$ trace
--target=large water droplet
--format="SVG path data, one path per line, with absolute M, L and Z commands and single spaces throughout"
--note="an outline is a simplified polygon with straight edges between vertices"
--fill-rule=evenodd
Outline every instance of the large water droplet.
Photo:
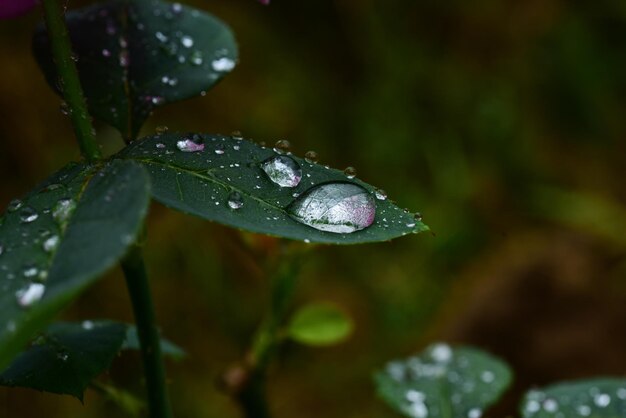
M 177 147 L 180 151 L 187 152 L 196 152 L 203 151 L 204 149 L 204 144 L 202 143 L 197 143 L 192 140 L 188 139 L 183 139 L 185 140 L 181 140 L 177 141 Z
M 45 240 L 43 243 L 43 249 L 47 252 L 51 252 L 55 250 L 58 246 L 60 241 L 60 239 L 58 235 L 53 235 Z
M 37 212 L 31 207 L 27 206 L 28 207 L 24 207 L 20 213 L 20 219 L 22 223 L 30 223 L 36 220 L 39 216 Z
M 45 285 L 38 283 L 31 283 L 23 288 L 17 291 L 15 295 L 18 304 L 23 307 L 28 307 L 37 302 L 42 298 L 45 291 Z
M 234 210 L 240 209 L 243 205 L 243 199 L 240 193 L 239 193 L 235 191 L 228 196 L 228 202 L 227 202 L 229 207 Z
M 232 70 L 235 66 L 235 61 L 231 59 L 226 57 L 221 57 L 223 58 L 216 59 L 212 61 L 212 66 L 213 70 L 220 72 L 227 72 Z
M 290 157 L 283 155 L 279 155 L 262 162 L 261 167 L 272 181 L 282 187 L 287 187 L 291 188 L 295 187 L 299 184 L 302 177 L 302 171 L 298 163 Z
M 288 208 L 290 215 L 295 219 L 318 230 L 337 233 L 351 233 L 368 227 L 374 222 L 376 207 L 373 197 L 366 190 L 356 184 L 348 183 L 328 183 L 313 187 L 296 199 Z

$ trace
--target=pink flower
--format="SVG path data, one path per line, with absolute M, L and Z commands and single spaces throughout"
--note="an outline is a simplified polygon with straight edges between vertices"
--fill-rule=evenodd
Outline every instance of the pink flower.
M 38 0 L 0 0 L 0 19 L 8 19 L 17 17 L 25 13 L 35 6 Z

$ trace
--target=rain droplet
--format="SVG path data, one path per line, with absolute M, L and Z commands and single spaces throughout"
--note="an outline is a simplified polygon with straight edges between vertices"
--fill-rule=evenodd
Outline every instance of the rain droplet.
M 375 194 L 376 198 L 383 201 L 387 199 L 387 195 L 385 191 L 381 189 L 376 189 Z
M 90 330 L 94 328 L 94 324 L 93 322 L 89 320 L 84 320 L 81 325 L 84 330 Z
M 183 139 L 185 140 L 180 140 L 176 142 L 177 147 L 180 151 L 187 152 L 194 152 L 203 151 L 205 146 L 203 143 L 197 143 L 189 139 Z
M 350 233 L 367 228 L 374 222 L 376 208 L 374 200 L 368 192 L 360 186 L 349 183 L 326 183 L 311 188 L 295 200 L 288 208 L 289 213 L 295 220 L 319 230 L 336 233 Z
M 51 252 L 55 250 L 58 246 L 60 241 L 60 239 L 58 235 L 53 235 L 45 240 L 43 243 L 43 249 L 47 252 Z
M 452 350 L 448 344 L 439 343 L 432 346 L 430 353 L 431 357 L 436 361 L 441 363 L 445 363 L 450 361 L 453 355 Z
M 482 415 L 482 411 L 478 408 L 473 408 L 469 410 L 467 416 L 469 418 L 480 418 Z
M 318 154 L 314 151 L 307 151 L 305 154 L 305 160 L 309 163 L 316 163 L 318 160 Z
M 605 407 L 609 405 L 611 401 L 610 395 L 603 393 L 599 394 L 594 395 L 594 402 L 596 406 L 601 407 Z
M 203 56 L 201 51 L 197 50 L 193 52 L 192 53 L 189 58 L 190 62 L 194 65 L 202 65 L 203 61 Z
M 39 216 L 37 212 L 31 207 L 27 206 L 22 209 L 20 213 L 20 219 L 22 223 L 30 223 L 38 219 Z
M 235 61 L 231 59 L 226 57 L 223 57 L 212 61 L 212 66 L 213 70 L 220 72 L 227 72 L 232 70 L 235 66 Z
M 37 302 L 42 298 L 45 291 L 45 285 L 38 283 L 31 283 L 27 286 L 17 291 L 15 295 L 18 303 L 21 307 L 28 307 Z
M 290 151 L 291 145 L 289 141 L 287 140 L 280 140 L 275 143 L 273 150 L 277 153 L 280 154 L 288 154 Z
M 240 209 L 243 205 L 243 199 L 240 193 L 234 191 L 233 190 L 228 197 L 228 202 L 227 202 L 229 207 L 234 210 Z
M 187 48 L 191 48 L 194 44 L 194 43 L 193 39 L 189 36 L 185 36 L 187 35 L 181 37 L 180 41 L 183 46 Z
M 73 212 L 76 207 L 76 204 L 74 200 L 69 198 L 63 198 L 58 201 L 55 205 L 52 212 L 53 218 L 59 223 L 65 223 L 69 218 Z
M 17 199 L 12 199 L 8 205 L 7 210 L 9 212 L 14 212 L 21 208 L 23 206 L 23 202 L 21 200 Z
M 166 35 L 159 31 L 158 30 L 155 34 L 155 36 L 160 42 L 164 43 L 168 41 L 169 39 Z
M 287 187 L 291 188 L 295 187 L 299 184 L 302 177 L 302 171 L 298 163 L 290 157 L 282 155 L 278 155 L 267 160 L 262 163 L 261 167 L 272 181 L 282 187 Z
M 352 179 L 355 178 L 357 173 L 355 168 L 350 166 L 344 169 L 344 173 L 348 179 Z
M 220 143 L 221 144 L 217 144 L 214 150 L 215 154 L 219 155 L 223 155 L 225 153 L 225 149 L 224 145 Z
M 542 405 L 544 410 L 548 412 L 555 413 L 558 409 L 558 404 L 556 400 L 551 398 L 547 398 L 549 399 L 544 400 Z

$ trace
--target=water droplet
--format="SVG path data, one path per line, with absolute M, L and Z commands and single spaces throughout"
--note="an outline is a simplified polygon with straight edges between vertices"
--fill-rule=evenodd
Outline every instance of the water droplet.
M 15 295 L 18 303 L 21 307 L 28 307 L 37 302 L 42 298 L 45 291 L 45 285 L 38 283 L 31 283 L 27 286 L 17 291 Z
M 110 50 L 106 49 L 103 49 L 102 51 L 102 55 L 105 57 L 110 57 L 111 55 L 111 54 Z
M 311 188 L 295 200 L 288 208 L 290 215 L 299 222 L 319 230 L 336 233 L 350 233 L 367 228 L 374 222 L 376 208 L 374 200 L 368 192 L 360 186 L 349 183 L 326 183 Z
M 65 362 L 69 359 L 69 354 L 66 352 L 65 352 L 62 351 L 57 353 L 57 358 L 62 361 Z
M 547 398 L 549 399 L 544 400 L 542 404 L 544 410 L 548 412 L 555 413 L 558 409 L 558 404 L 556 400 L 551 398 Z
M 243 138 L 242 133 L 239 131 L 233 131 L 231 134 L 231 138 L 235 140 L 242 140 Z
M 579 405 L 576 409 L 579 415 L 580 415 L 584 417 L 588 416 L 591 414 L 591 410 L 590 406 L 586 405 Z
M 38 219 L 39 216 L 37 212 L 31 207 L 27 206 L 22 209 L 20 213 L 20 219 L 22 223 L 30 223 Z
M 481 380 L 485 383 L 491 383 L 494 381 L 495 377 L 494 373 L 490 371 L 483 371 L 481 375 Z
M 409 405 L 409 411 L 412 417 L 417 418 L 426 418 L 428 415 L 428 409 L 425 403 L 421 402 L 416 402 Z
M 450 361 L 453 355 L 451 347 L 447 344 L 439 343 L 432 346 L 430 353 L 431 357 L 437 362 L 441 363 L 445 363 Z
M 599 393 L 601 394 L 596 394 L 594 397 L 594 402 L 596 406 L 601 407 L 605 407 L 609 405 L 611 401 L 611 399 L 609 395 L 605 393 Z
M 193 38 L 190 37 L 190 36 L 184 35 L 186 36 L 182 36 L 180 40 L 181 44 L 186 48 L 191 48 L 194 44 Z
M 35 266 L 34 265 L 30 265 L 25 267 L 22 273 L 24 277 L 30 278 L 34 277 L 39 273 L 39 269 Z
M 7 211 L 10 212 L 14 212 L 21 208 L 23 206 L 23 202 L 21 200 L 17 199 L 12 199 L 14 200 L 11 200 L 7 207 Z
M 282 187 L 287 187 L 291 188 L 295 187 L 299 184 L 302 177 L 302 171 L 298 163 L 290 157 L 282 155 L 278 155 L 267 160 L 262 163 L 261 167 L 272 181 Z
M 168 132 L 169 128 L 166 126 L 158 126 L 155 128 L 155 132 L 157 135 L 161 135 Z
M 387 199 L 387 195 L 385 191 L 381 189 L 376 189 L 375 194 L 376 198 L 383 201 Z
M 93 322 L 89 320 L 84 320 L 81 325 L 84 330 L 90 330 L 94 328 L 94 324 Z
M 307 151 L 305 154 L 305 161 L 312 164 L 312 163 L 316 163 L 318 160 L 318 154 L 314 151 Z
M 129 54 L 127 50 L 122 50 L 119 55 L 119 65 L 124 68 L 127 68 L 130 64 L 130 59 Z
M 425 396 L 423 393 L 412 389 L 407 391 L 406 396 L 405 394 L 406 398 L 409 402 L 422 402 L 425 400 Z
M 217 144 L 214 150 L 215 154 L 219 155 L 223 155 L 225 153 L 225 149 L 224 145 L 220 143 L 221 144 Z
M 348 179 L 352 179 L 356 177 L 357 173 L 355 168 L 350 166 L 344 169 L 344 173 Z
M 194 65 L 202 65 L 203 61 L 203 56 L 201 51 L 197 50 L 193 52 L 192 53 L 189 58 L 190 62 Z
M 59 223 L 65 223 L 69 218 L 73 212 L 76 207 L 76 204 L 74 200 L 70 198 L 63 198 L 58 201 L 55 205 L 52 212 L 53 218 Z
M 212 61 L 212 67 L 214 71 L 223 72 L 227 72 L 232 70 L 235 66 L 235 61 L 231 59 L 226 57 L 223 57 Z
M 171 9 L 172 13 L 176 14 L 180 14 L 182 11 L 182 5 L 179 3 L 174 3 L 171 5 Z
M 421 222 L 422 220 L 422 214 L 418 212 L 417 211 L 414 215 L 414 219 L 418 222 Z
M 287 140 L 280 140 L 275 143 L 273 150 L 277 153 L 280 154 L 288 154 L 290 151 L 291 145 L 289 141 Z
M 53 235 L 45 240 L 43 243 L 43 249 L 47 252 L 51 252 L 55 250 L 58 246 L 60 241 L 60 239 L 58 235 Z
M 159 31 L 158 30 L 155 34 L 155 36 L 160 42 L 164 43 L 168 41 L 169 39 L 166 35 Z
M 158 143 L 154 146 L 158 149 L 163 149 L 167 146 L 163 143 Z
M 469 418 L 480 418 L 482 415 L 482 410 L 478 408 L 473 408 L 469 410 L 467 416 Z
M 203 143 L 197 143 L 189 139 L 183 139 L 185 140 L 181 140 L 177 141 L 177 147 L 180 151 L 187 152 L 194 152 L 203 151 L 205 146 Z
M 243 199 L 240 193 L 233 191 L 228 197 L 228 202 L 227 202 L 229 207 L 234 210 L 240 209 L 243 205 Z

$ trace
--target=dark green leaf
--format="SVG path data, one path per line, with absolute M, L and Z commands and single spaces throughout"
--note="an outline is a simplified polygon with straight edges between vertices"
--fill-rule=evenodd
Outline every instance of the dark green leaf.
M 80 77 L 92 115 L 119 129 L 125 138 L 134 138 L 146 118 L 155 107 L 201 94 L 215 84 L 232 69 L 237 59 L 237 47 L 230 29 L 223 23 L 209 14 L 180 4 L 153 0 L 119 0 L 99 4 L 67 13 L 67 20 Z M 55 68 L 53 64 L 45 31 L 41 28 L 34 39 L 34 53 L 50 84 L 59 92 Z
M 417 418 L 479 418 L 485 409 L 496 401 L 511 382 L 511 373 L 506 364 L 488 354 L 475 349 L 464 347 L 452 348 L 445 344 L 435 344 L 426 349 L 422 354 L 400 361 L 394 361 L 387 364 L 386 368 L 375 376 L 379 394 L 394 409 L 407 416 Z
M 17 204 L 11 204 L 9 210 L 0 219 L 0 308 L 0 369 L 6 366 L 36 332 L 46 325 L 58 311 L 118 260 L 135 237 L 147 212 L 149 200 L 149 181 L 144 169 L 129 161 L 114 161 L 101 168 L 82 165 L 70 166 L 55 174 Z
M 597 378 L 599 379 L 564 382 L 528 392 L 523 401 L 520 409 L 524 418 L 584 417 L 593 418 L 626 418 L 626 379 L 622 378 Z
M 93 379 L 106 370 L 119 351 L 124 340 L 127 325 L 105 321 L 103 322 L 85 322 L 81 324 L 57 323 L 52 325 L 24 352 L 17 357 L 9 367 L 0 374 L 0 385 L 30 388 L 60 394 L 69 394 L 82 400 L 84 391 Z
M 187 353 L 181 348 L 172 342 L 162 337 L 160 341 L 162 353 L 176 360 L 180 360 L 186 357 Z M 140 350 L 140 344 L 138 336 L 136 326 L 129 326 L 124 343 L 122 348 L 125 349 Z
M 148 170 L 152 179 L 154 198 L 170 207 L 214 221 L 249 231 L 314 242 L 342 244 L 384 241 L 410 233 L 422 232 L 429 229 L 411 214 L 399 208 L 389 200 L 375 198 L 376 190 L 371 186 L 357 179 L 348 179 L 344 173 L 293 156 L 289 157 L 302 169 L 302 178 L 297 187 L 282 187 L 271 180 L 261 166 L 263 162 L 278 155 L 275 151 L 238 138 L 215 135 L 197 135 L 165 134 L 146 138 L 133 143 L 120 153 L 119 157 L 132 159 L 141 162 Z M 365 218 L 362 206 L 354 205 L 355 209 L 347 209 L 346 205 L 351 206 L 356 193 L 360 203 L 371 203 L 375 208 L 375 218 L 371 226 L 353 233 L 337 233 L 318 230 L 299 221 L 291 213 L 295 201 L 302 201 L 314 187 L 327 184 L 349 186 L 347 193 L 336 195 L 328 193 L 323 196 L 329 206 L 320 211 L 319 205 L 301 205 L 299 209 L 315 209 L 316 213 L 332 213 L 344 218 L 357 217 L 359 222 Z M 330 211 L 330 206 L 342 209 L 338 212 Z M 351 228 L 354 224 L 343 224 L 340 228 Z M 277 179 L 287 185 L 289 179 Z M 373 210 L 365 215 L 373 215 Z
M 331 303 L 323 302 L 316 302 L 305 306 L 298 310 L 291 320 L 287 329 L 289 337 L 298 342 L 304 344 L 317 346 L 330 345 L 340 342 L 348 337 L 352 331 L 353 327 L 351 319 L 337 306 Z

